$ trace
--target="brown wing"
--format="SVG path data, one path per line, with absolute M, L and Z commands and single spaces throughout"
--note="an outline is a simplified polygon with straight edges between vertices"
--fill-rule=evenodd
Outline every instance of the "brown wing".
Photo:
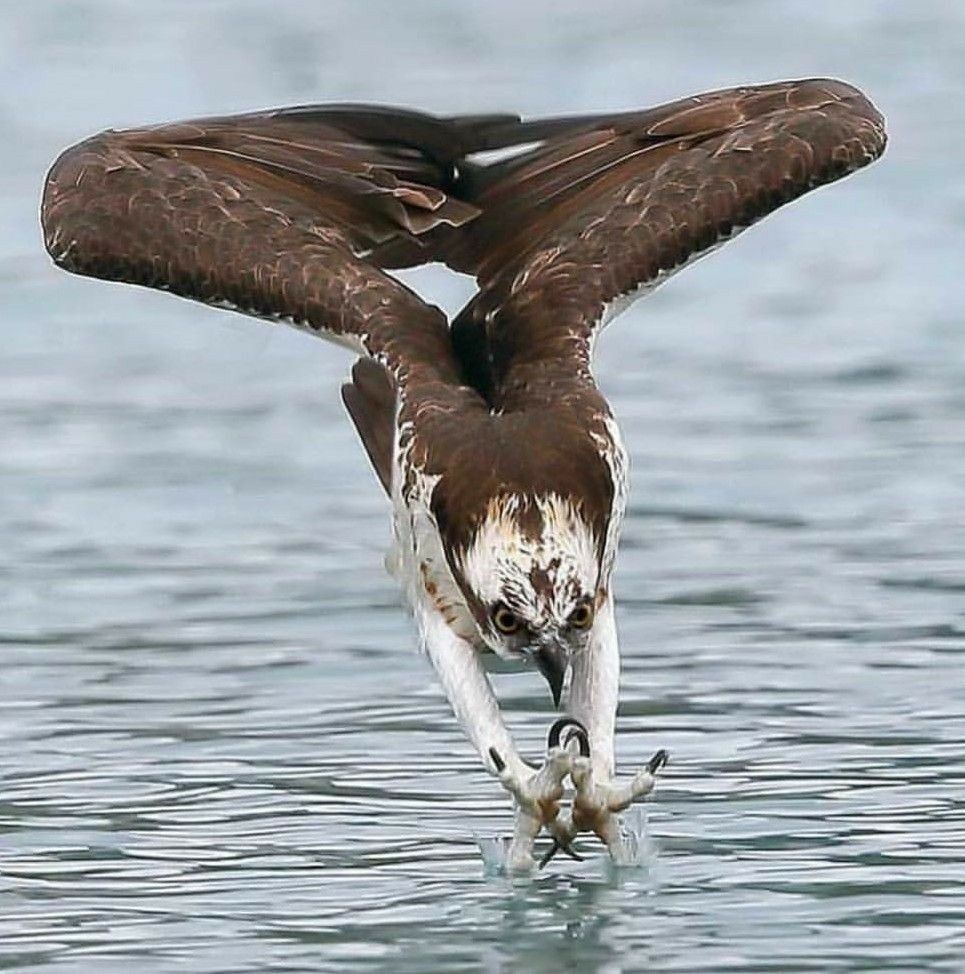
M 455 233 L 442 246 L 452 267 L 477 274 L 482 289 L 454 323 L 458 344 L 488 350 L 490 375 L 476 382 L 506 407 L 508 398 L 532 393 L 544 375 L 548 382 L 583 372 L 589 361 L 591 338 L 601 325 L 606 307 L 622 296 L 657 285 L 667 275 L 789 201 L 870 163 L 882 153 L 886 139 L 882 117 L 859 91 L 836 80 L 806 80 L 711 92 L 638 113 L 493 126 L 487 135 L 493 143 L 540 141 L 521 155 L 486 168 L 467 166 L 461 195 L 484 211 L 469 226 Z
M 451 380 L 458 372 L 444 316 L 364 258 L 373 248 L 397 241 L 426 258 L 421 238 L 434 228 L 460 226 L 479 212 L 446 191 L 459 144 L 460 123 L 482 133 L 488 124 L 506 122 L 505 115 L 454 123 L 413 112 L 365 106 L 293 109 L 104 133 L 67 150 L 50 169 L 44 190 L 42 217 L 47 249 L 60 266 L 77 273 L 163 289 L 187 297 L 273 319 L 286 320 L 321 335 L 343 341 L 384 363 L 401 383 L 414 367 Z

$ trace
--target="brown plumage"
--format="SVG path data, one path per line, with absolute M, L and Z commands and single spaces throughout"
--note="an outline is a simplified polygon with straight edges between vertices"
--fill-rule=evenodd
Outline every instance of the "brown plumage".
M 444 118 L 374 106 L 309 107 L 103 133 L 64 152 L 48 174 L 41 211 L 47 249 L 58 264 L 76 273 L 144 285 L 294 325 L 350 346 L 361 356 L 343 390 L 344 401 L 383 487 L 392 497 L 396 561 L 423 647 L 463 728 L 483 761 L 516 799 L 515 833 L 507 851 L 509 868 L 532 868 L 533 839 L 544 826 L 563 850 L 580 830 L 594 830 L 620 862 L 626 857 L 615 813 L 651 789 L 666 752 L 626 783 L 614 783 L 614 739 L 620 666 L 611 577 L 627 495 L 627 461 L 618 428 L 590 372 L 592 346 L 616 301 L 653 287 L 673 272 L 788 201 L 872 162 L 886 145 L 882 118 L 860 92 L 838 81 L 810 80 L 718 91 L 639 112 L 528 121 L 509 115 Z M 581 759 L 556 748 L 538 774 L 523 761 L 503 721 L 480 654 L 537 668 L 581 734 Z M 453 322 L 387 273 L 389 269 L 437 260 L 476 276 L 481 289 Z M 576 788 L 568 820 L 559 807 L 567 774 Z M 513 150 L 496 160 L 483 158 L 491 150 Z
M 365 106 L 308 107 L 102 133 L 64 152 L 48 174 L 41 211 L 47 249 L 59 265 L 76 273 L 139 284 L 296 325 L 349 344 L 375 361 L 358 365 L 343 397 L 383 485 L 390 490 L 395 449 L 406 454 L 403 493 L 412 487 L 413 472 L 441 476 L 432 501 L 441 531 L 454 546 L 464 542 L 495 492 L 538 488 L 569 492 L 603 531 L 614 492 L 599 446 L 609 412 L 589 373 L 591 342 L 608 303 L 660 278 L 783 204 L 872 162 L 885 148 L 884 120 L 859 91 L 838 81 L 808 80 L 718 91 L 643 111 L 531 121 L 508 115 L 439 118 L 400 109 Z M 444 316 L 384 270 L 434 260 L 478 276 L 480 291 L 449 328 Z M 513 158 L 485 164 L 477 153 L 525 145 Z

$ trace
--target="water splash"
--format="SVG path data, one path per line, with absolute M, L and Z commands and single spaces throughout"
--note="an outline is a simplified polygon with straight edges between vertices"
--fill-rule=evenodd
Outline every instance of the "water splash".
M 616 855 L 607 855 L 601 845 L 589 852 L 588 859 L 601 858 L 613 871 L 631 868 L 643 868 L 650 870 L 657 861 L 658 850 L 649 833 L 645 807 L 635 805 L 622 816 L 620 822 L 623 847 Z M 474 838 L 479 848 L 483 864 L 483 872 L 486 877 L 508 875 L 507 863 L 508 851 L 512 839 L 508 836 L 483 836 L 476 834 Z
M 509 836 L 498 836 L 488 837 L 475 834 L 474 838 L 478 846 L 483 863 L 483 872 L 485 877 L 492 877 L 506 874 L 506 866 L 510 841 Z
M 643 867 L 649 869 L 655 864 L 657 857 L 657 848 L 649 833 L 645 807 L 639 805 L 630 808 L 621 819 L 621 833 L 623 840 L 623 848 L 620 854 L 611 857 L 611 864 L 617 868 Z

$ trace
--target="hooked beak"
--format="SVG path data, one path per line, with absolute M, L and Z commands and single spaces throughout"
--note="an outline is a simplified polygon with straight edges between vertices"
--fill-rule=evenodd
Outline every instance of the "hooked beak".
M 568 661 L 568 655 L 562 648 L 554 646 L 544 646 L 535 653 L 534 658 L 537 668 L 549 684 L 553 700 L 554 706 L 559 707 Z

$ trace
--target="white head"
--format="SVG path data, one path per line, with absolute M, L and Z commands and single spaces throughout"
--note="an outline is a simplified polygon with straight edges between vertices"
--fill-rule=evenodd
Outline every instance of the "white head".
M 506 493 L 493 500 L 467 548 L 455 555 L 455 565 L 484 642 L 501 657 L 534 663 L 544 675 L 558 704 L 565 674 L 572 657 L 584 648 L 602 597 L 600 573 L 600 539 L 570 500 L 554 493 L 532 499 Z

